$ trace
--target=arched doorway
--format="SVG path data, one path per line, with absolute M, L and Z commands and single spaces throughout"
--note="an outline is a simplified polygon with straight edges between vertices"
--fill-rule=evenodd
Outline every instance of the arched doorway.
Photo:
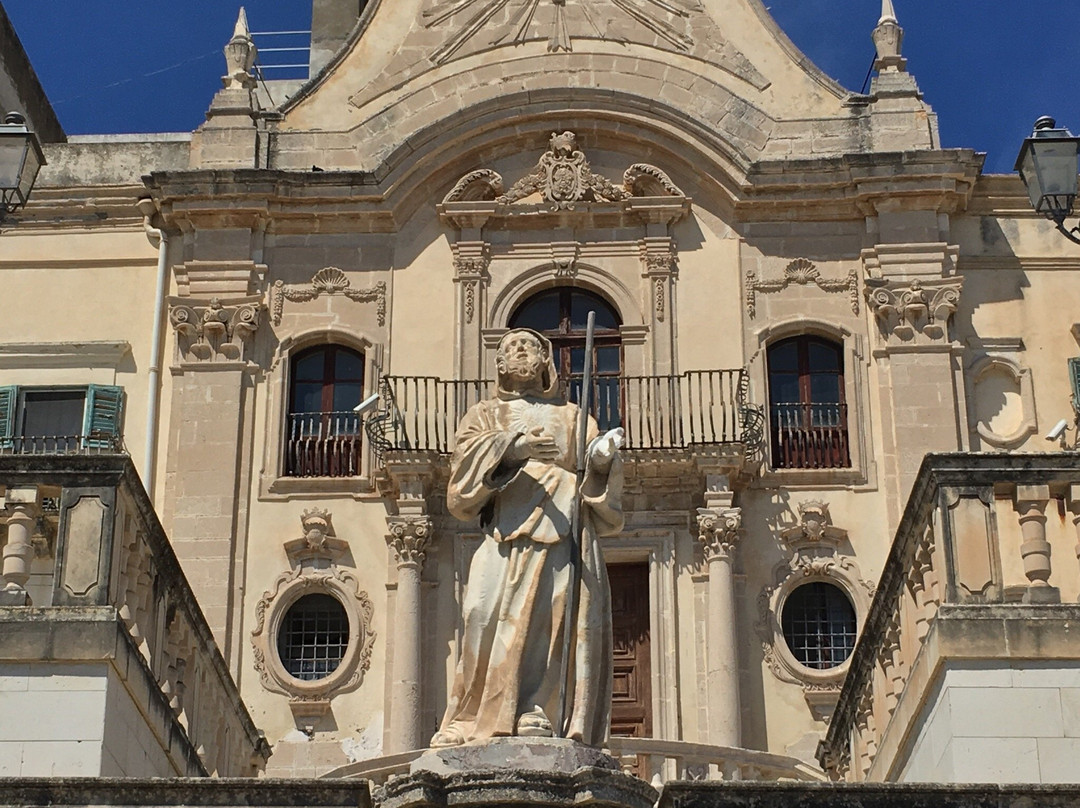
M 584 369 L 587 316 L 590 311 L 596 312 L 593 356 L 594 382 L 590 407 L 602 431 L 620 425 L 622 411 L 619 378 L 622 367 L 621 319 L 615 308 L 598 294 L 575 287 L 564 286 L 544 291 L 532 296 L 519 305 L 511 315 L 508 324 L 510 328 L 530 328 L 546 336 L 552 343 L 555 362 L 561 385 L 571 401 L 579 402 Z

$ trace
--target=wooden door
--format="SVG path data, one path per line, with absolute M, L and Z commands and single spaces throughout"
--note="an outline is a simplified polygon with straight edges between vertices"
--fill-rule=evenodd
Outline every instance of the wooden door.
M 650 636 L 649 613 L 649 572 L 647 563 L 609 564 L 608 569 L 612 599 L 614 682 L 613 690 L 611 732 L 612 736 L 635 737 L 652 737 Z

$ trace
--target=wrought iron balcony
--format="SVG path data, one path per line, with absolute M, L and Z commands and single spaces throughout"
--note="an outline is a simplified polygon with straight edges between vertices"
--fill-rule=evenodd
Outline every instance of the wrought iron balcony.
M 847 422 L 847 405 L 842 403 L 775 403 L 770 406 L 771 424 L 772 467 L 777 468 L 847 468 L 851 466 Z
M 592 413 L 602 430 L 621 426 L 626 430 L 627 450 L 669 449 L 722 444 L 739 444 L 755 448 L 760 441 L 761 410 L 747 403 L 748 380 L 744 369 L 717 369 L 662 376 L 625 376 L 596 379 L 590 400 Z M 453 451 L 455 428 L 470 406 L 490 396 L 494 386 L 490 380 L 446 380 L 432 376 L 386 376 L 382 379 L 380 409 L 367 419 L 365 426 L 374 453 L 379 461 L 391 450 L 425 450 L 445 454 Z M 572 400 L 581 390 L 571 389 Z
M 363 418 L 355 412 L 296 413 L 288 415 L 288 430 L 286 442 L 285 475 L 295 477 L 351 477 L 361 474 L 361 456 Z
M 126 454 L 122 436 L 102 433 L 92 433 L 88 435 L 65 435 L 15 436 L 0 438 L 0 455 L 69 455 Z

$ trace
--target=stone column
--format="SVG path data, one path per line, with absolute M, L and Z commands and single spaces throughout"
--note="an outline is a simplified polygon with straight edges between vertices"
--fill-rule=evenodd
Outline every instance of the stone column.
M 707 671 L 707 685 L 709 697 L 709 742 L 719 745 L 737 747 L 741 745 L 741 713 L 739 691 L 739 669 L 737 635 L 737 618 L 734 585 L 733 556 L 739 538 L 741 522 L 741 508 L 714 507 L 698 509 L 699 538 L 703 545 L 708 570 Z
M 1046 519 L 1045 511 L 1050 497 L 1048 485 L 1018 485 L 1015 494 L 1015 505 L 1023 539 L 1020 549 L 1024 564 L 1025 574 L 1030 583 L 1023 599 L 1025 603 L 1060 603 L 1060 591 L 1048 583 L 1051 572 L 1051 545 L 1046 540 Z
M 7 541 L 4 547 L 2 569 L 3 586 L 0 590 L 0 606 L 27 606 L 31 603 L 26 588 L 30 575 L 30 565 L 35 553 L 31 536 L 35 521 L 33 513 L 39 503 L 39 493 L 37 487 L 9 488 L 0 502 L 0 507 L 10 508 L 11 513 L 7 520 Z
M 425 515 L 387 516 L 388 530 L 387 540 L 396 560 L 398 577 L 394 615 L 394 647 L 391 689 L 390 744 L 389 753 L 402 752 L 426 747 L 426 739 L 422 739 L 421 718 L 421 571 L 432 532 L 431 519 Z

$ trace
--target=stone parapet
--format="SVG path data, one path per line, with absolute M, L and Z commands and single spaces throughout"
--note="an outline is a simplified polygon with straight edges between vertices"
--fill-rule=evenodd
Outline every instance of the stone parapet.
M 1018 805 L 1037 805 L 1043 808 L 1062 808 L 1075 805 L 1080 796 L 1080 787 L 1031 785 L 1003 786 L 994 784 L 972 785 L 828 784 L 780 783 L 709 783 L 680 782 L 666 784 L 656 808 L 789 808 L 794 805 L 804 808 L 832 808 L 841 804 L 847 808 L 913 808 L 918 805 L 932 805 L 936 808 L 1011 808 Z
M 955 453 L 927 455 L 916 478 L 846 678 L 827 735 L 819 750 L 819 761 L 833 779 L 887 781 L 902 779 L 913 753 L 914 738 L 933 705 L 925 706 L 947 663 L 957 660 L 978 660 L 982 668 L 1008 671 L 1017 662 L 1054 662 L 1061 670 L 1080 671 L 1080 656 L 1068 629 L 1080 616 L 1072 554 L 1075 528 L 1064 519 L 1047 520 L 1043 512 L 1065 513 L 1080 475 L 1074 454 L 1004 454 Z M 994 700 L 1002 705 L 1012 696 L 1002 689 Z M 999 736 L 1010 736 L 1010 730 L 1002 725 Z M 1013 688 L 1012 680 L 997 686 Z

